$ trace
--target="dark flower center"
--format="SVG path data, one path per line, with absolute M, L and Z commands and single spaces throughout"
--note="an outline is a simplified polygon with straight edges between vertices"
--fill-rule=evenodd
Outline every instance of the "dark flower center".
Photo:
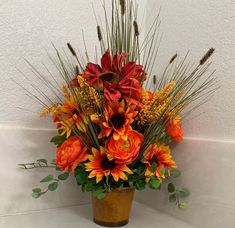
M 114 115 L 110 118 L 111 124 L 115 127 L 113 128 L 118 129 L 124 126 L 125 122 L 125 117 L 121 114 L 116 114 Z
M 104 82 L 108 82 L 117 83 L 119 81 L 119 77 L 118 74 L 111 72 L 106 72 L 102 74 L 98 77 Z
M 116 166 L 116 164 L 114 160 L 111 160 L 111 161 L 106 157 L 105 156 L 101 163 L 101 167 L 103 171 L 108 170 L 113 170 Z
M 75 107 L 72 112 L 72 115 L 76 115 L 74 114 L 79 115 L 79 112 Z
M 151 164 L 155 163 L 158 164 L 158 160 L 156 155 L 154 155 L 151 160 L 151 162 L 150 160 Z

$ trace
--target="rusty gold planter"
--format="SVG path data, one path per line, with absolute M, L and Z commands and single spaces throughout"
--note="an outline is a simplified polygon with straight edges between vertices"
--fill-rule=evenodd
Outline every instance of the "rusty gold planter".
M 128 224 L 129 218 L 130 213 L 134 196 L 135 189 L 133 188 L 124 188 L 124 189 L 120 191 L 116 189 L 115 189 L 111 192 L 107 194 L 105 198 L 100 200 L 92 196 L 92 202 L 93 210 L 94 222 L 99 225 L 109 227 L 119 227 Z

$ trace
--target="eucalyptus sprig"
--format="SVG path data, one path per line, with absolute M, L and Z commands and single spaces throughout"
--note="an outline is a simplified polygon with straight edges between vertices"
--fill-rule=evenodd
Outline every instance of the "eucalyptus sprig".
M 184 198 L 186 198 L 190 196 L 190 191 L 186 188 L 185 187 L 181 188 L 176 188 L 176 187 L 172 180 L 167 186 L 168 193 L 170 194 L 169 197 L 169 202 L 174 203 L 178 206 L 178 208 L 182 209 L 186 209 L 188 205 Z M 179 170 L 175 169 L 170 172 L 170 177 L 173 178 L 178 178 L 181 174 L 181 172 Z
M 57 168 L 54 161 L 53 161 L 49 163 L 48 162 L 46 159 L 39 159 L 35 162 L 30 163 L 26 163 L 18 164 L 18 167 L 22 169 L 28 169 L 43 168 Z
M 64 181 L 68 179 L 69 177 L 69 173 L 65 172 L 57 176 L 57 178 L 55 178 L 53 174 L 52 176 L 51 174 L 47 176 L 40 181 L 40 183 L 49 183 L 46 190 L 43 191 L 41 188 L 36 188 L 32 189 L 32 197 L 37 198 L 45 194 L 49 191 L 53 191 L 57 190 L 60 181 Z

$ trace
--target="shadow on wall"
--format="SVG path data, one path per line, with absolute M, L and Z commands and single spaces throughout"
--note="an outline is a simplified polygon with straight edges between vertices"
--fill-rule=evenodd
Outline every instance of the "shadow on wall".
M 74 177 L 72 175 L 65 183 L 61 182 L 57 191 L 55 192 L 50 192 L 38 199 L 31 198 L 31 189 L 37 187 L 42 187 L 42 189 L 47 189 L 47 184 L 41 184 L 40 180 L 49 174 L 59 174 L 59 172 L 49 168 L 43 168 L 28 170 L 22 170 L 17 167 L 18 163 L 32 162 L 42 158 L 48 159 L 48 161 L 52 161 L 55 157 L 56 147 L 49 142 L 53 135 L 55 135 L 55 131 L 20 128 L 8 127 L 2 127 L 0 134 L 0 142 L 1 148 L 0 150 L 1 160 L 4 161 L 0 167 L 0 178 L 4 184 L 0 189 L 0 215 L 6 215 L 25 212 L 35 210 L 39 210 L 74 205 L 84 204 L 89 202 L 89 195 L 81 192 L 80 188 L 76 185 Z
M 162 191 L 156 192 L 147 189 L 145 192 L 137 192 L 136 196 L 136 200 L 146 204 L 160 211 L 164 212 L 184 221 L 196 227 L 205 228 L 209 228 L 234 227 L 235 221 L 234 210 L 235 212 L 235 196 L 230 189 L 234 189 L 235 177 L 235 168 L 234 164 L 235 156 L 235 142 L 211 141 L 196 139 L 186 139 L 183 143 L 176 146 L 173 153 L 174 157 L 179 168 L 182 172 L 182 176 L 175 180 L 175 185 L 178 187 L 186 187 L 190 189 L 191 195 L 188 200 L 189 206 L 187 210 L 180 210 L 174 205 L 168 202 L 168 194 L 166 190 L 167 185 L 163 184 Z

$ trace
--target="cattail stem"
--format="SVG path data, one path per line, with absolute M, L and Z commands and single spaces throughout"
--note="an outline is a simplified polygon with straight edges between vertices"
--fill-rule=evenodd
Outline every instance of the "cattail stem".
M 214 48 L 210 48 L 200 61 L 200 65 L 204 65 L 210 57 L 211 57 L 215 50 Z
M 75 72 L 76 76 L 80 74 L 79 69 L 79 67 L 77 65 L 75 68 Z
M 82 64 L 81 63 L 78 58 L 77 54 L 74 49 L 70 43 L 67 43 L 67 46 L 70 51 L 72 54 L 76 59 L 81 69 L 83 70 Z
M 170 64 L 172 64 L 177 57 L 178 57 L 177 52 L 171 59 L 169 63 Z
M 133 23 L 134 28 L 135 36 L 139 36 L 140 35 L 139 30 L 138 24 L 135 20 Z
M 104 53 L 105 52 L 105 48 L 103 39 L 101 29 L 101 28 L 98 24 L 97 29 L 97 33 L 98 39 L 100 43 L 101 52 Z
M 156 75 L 154 75 L 153 78 L 153 84 L 156 85 L 157 81 Z
M 124 15 L 125 13 L 125 0 L 120 0 L 121 11 L 121 15 Z
M 75 51 L 69 42 L 68 44 L 67 42 L 68 49 L 69 49 L 73 56 L 77 56 L 76 52 Z
M 101 43 L 102 39 L 102 35 L 100 26 L 97 26 L 97 31 L 98 39 Z

